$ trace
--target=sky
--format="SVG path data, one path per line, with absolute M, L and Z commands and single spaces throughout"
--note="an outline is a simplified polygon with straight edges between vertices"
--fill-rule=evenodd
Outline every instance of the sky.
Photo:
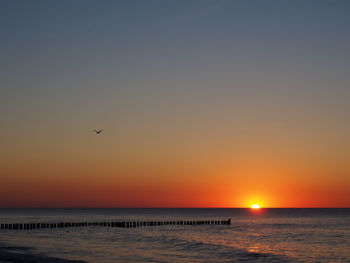
M 184 0 L 76 1 L 1 0 L 0 8 L 0 207 L 247 207 L 255 203 L 265 207 L 350 207 L 350 58 L 350 1 L 254 0 Z M 93 129 L 105 129 L 100 135 L 94 134 Z

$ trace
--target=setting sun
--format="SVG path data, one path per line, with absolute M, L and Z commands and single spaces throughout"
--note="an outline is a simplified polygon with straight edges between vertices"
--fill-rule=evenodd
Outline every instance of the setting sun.
M 253 209 L 260 209 L 260 206 L 258 204 L 254 204 L 250 207 Z

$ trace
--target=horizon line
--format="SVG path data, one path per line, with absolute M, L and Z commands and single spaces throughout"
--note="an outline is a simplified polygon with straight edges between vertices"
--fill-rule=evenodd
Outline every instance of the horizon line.
M 0 207 L 0 209 L 251 209 L 251 207 L 83 207 L 65 207 L 61 206 L 55 207 L 20 207 L 15 206 L 13 207 Z M 339 207 L 335 206 L 331 207 L 323 207 L 319 206 L 321 207 L 260 207 L 260 209 L 350 209 L 350 206 L 346 207 Z

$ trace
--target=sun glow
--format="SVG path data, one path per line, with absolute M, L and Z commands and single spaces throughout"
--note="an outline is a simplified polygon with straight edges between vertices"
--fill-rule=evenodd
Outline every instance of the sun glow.
M 260 209 L 260 206 L 258 204 L 254 204 L 250 207 L 253 209 Z

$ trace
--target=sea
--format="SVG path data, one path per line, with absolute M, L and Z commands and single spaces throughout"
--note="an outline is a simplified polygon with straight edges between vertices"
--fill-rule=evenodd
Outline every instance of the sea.
M 37 262 L 41 263 L 48 262 L 79 262 L 102 263 L 137 262 L 333 262 L 350 262 L 350 209 L 330 208 L 261 209 L 257 210 L 240 208 L 227 209 L 207 208 L 168 209 L 164 208 L 141 208 L 100 209 L 0 209 L 0 223 L 74 222 L 89 221 L 157 221 L 186 220 L 224 220 L 231 219 L 231 225 L 178 225 L 148 226 L 133 228 L 114 228 L 94 226 L 88 227 L 24 230 L 0 230 L 0 262 Z

